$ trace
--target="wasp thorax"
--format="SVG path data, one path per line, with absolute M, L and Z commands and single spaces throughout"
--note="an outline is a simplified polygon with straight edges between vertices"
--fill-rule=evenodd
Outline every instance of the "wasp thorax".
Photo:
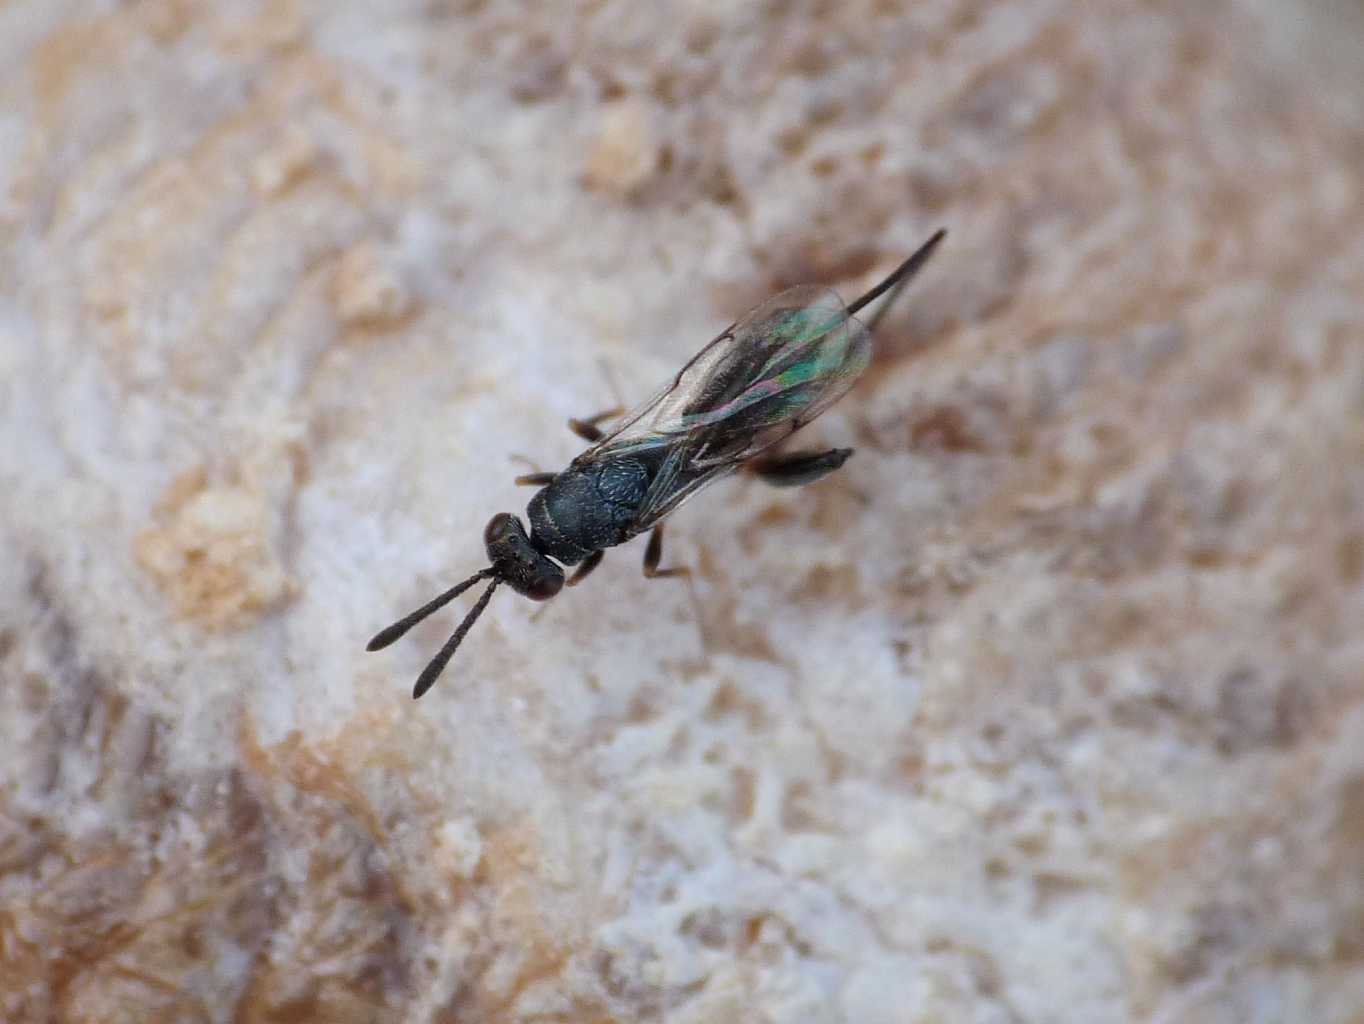
M 516 516 L 501 512 L 492 518 L 485 529 L 485 541 L 486 551 L 496 575 L 507 582 L 517 592 L 534 600 L 545 600 L 557 595 L 564 583 L 564 576 L 561 568 L 535 548 L 531 543 L 520 520 Z

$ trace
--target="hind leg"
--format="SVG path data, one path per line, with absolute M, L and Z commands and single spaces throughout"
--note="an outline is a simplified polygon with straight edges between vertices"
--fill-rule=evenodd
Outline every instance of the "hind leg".
M 836 448 L 823 452 L 801 451 L 779 454 L 751 460 L 745 467 L 771 486 L 785 487 L 799 486 L 813 482 L 841 467 L 854 451 L 850 448 Z

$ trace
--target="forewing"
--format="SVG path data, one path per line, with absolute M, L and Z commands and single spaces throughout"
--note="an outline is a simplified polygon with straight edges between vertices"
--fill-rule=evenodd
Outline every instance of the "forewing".
M 704 348 L 661 391 L 627 417 L 618 428 L 580 458 L 668 450 L 635 524 L 641 530 L 664 517 L 697 490 L 778 442 L 815 417 L 849 390 L 870 359 L 870 339 L 866 328 L 852 316 L 834 292 L 812 285 L 788 289 L 757 307 Z
M 850 315 L 834 291 L 816 286 L 800 286 L 783 292 L 754 309 L 697 354 L 673 379 L 587 454 L 618 453 L 672 446 L 688 438 L 689 463 L 697 468 L 719 462 L 741 463 L 807 423 L 848 391 L 870 360 L 870 339 L 866 328 Z

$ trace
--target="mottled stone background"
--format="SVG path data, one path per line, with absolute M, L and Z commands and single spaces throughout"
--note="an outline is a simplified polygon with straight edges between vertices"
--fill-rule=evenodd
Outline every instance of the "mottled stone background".
M 503 0 L 11 0 L 0 7 L 0 1018 L 7 1022 L 960 1022 L 1354 1022 L 1364 1017 L 1364 9 L 1356 0 L 982 3 L 971 0 L 528 4 Z M 635 544 L 544 611 L 501 593 L 438 688 L 414 705 L 409 685 L 459 615 L 452 608 L 382 655 L 361 650 L 374 630 L 482 564 L 482 524 L 525 501 L 514 454 L 550 469 L 576 452 L 565 418 L 645 394 L 731 318 L 782 285 L 815 280 L 854 295 L 940 225 L 952 234 L 908 302 L 885 322 L 869 374 L 805 439 L 858 447 L 844 471 L 800 493 L 726 481 L 672 520 L 669 559 L 695 567 L 697 588 L 641 579 Z

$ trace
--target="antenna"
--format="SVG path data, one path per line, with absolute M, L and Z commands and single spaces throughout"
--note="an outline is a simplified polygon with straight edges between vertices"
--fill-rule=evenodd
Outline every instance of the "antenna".
M 486 608 L 494 591 L 503 581 L 501 577 L 494 577 L 490 586 L 485 590 L 476 603 L 446 643 L 421 673 L 414 687 L 413 699 L 419 699 L 434 683 L 468 632 Z
M 496 575 L 493 567 L 489 567 L 456 585 L 415 611 L 376 634 L 367 645 L 366 650 L 372 652 L 380 650 L 390 645 L 399 639 L 414 626 L 443 607 L 456 597 L 481 580 Z

